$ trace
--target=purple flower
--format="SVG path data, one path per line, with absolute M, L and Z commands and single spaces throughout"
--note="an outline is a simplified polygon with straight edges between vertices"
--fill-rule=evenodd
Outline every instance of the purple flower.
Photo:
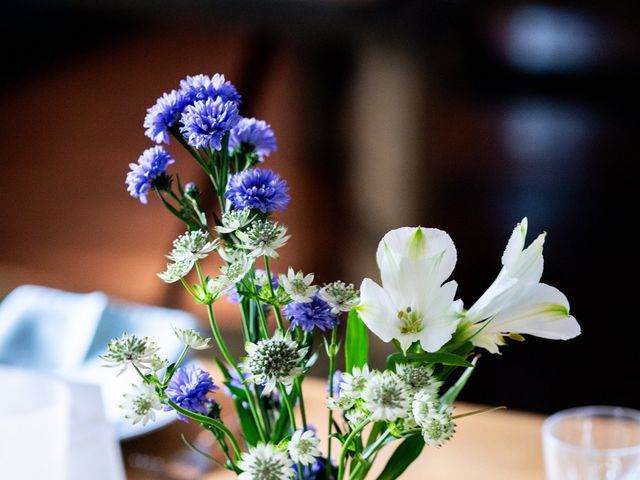
M 239 296 L 236 288 L 234 284 L 227 291 L 227 301 L 234 303 L 239 303 Z M 255 270 L 255 277 L 259 282 L 261 279 L 264 284 L 266 280 L 266 271 L 259 268 Z M 278 288 L 279 285 L 277 275 L 273 272 L 271 282 L 274 290 Z M 261 284 L 256 285 L 258 292 L 263 288 Z M 268 305 L 264 307 L 269 308 Z
M 284 306 L 283 310 L 290 322 L 292 327 L 300 327 L 307 332 L 311 332 L 315 326 L 322 331 L 330 330 L 338 323 L 338 315 L 331 313 L 331 306 L 316 295 L 311 298 L 311 302 L 293 302 Z
M 175 161 L 162 146 L 154 146 L 144 151 L 136 163 L 129 164 L 130 170 L 126 177 L 127 191 L 135 198 L 139 198 L 142 204 L 147 204 L 147 195 L 150 189 L 153 185 L 154 180 L 166 173 L 167 167 Z
M 249 208 L 259 210 L 263 213 L 267 213 L 284 210 L 287 206 L 290 198 L 288 194 L 288 188 L 285 181 L 280 179 L 279 175 L 270 170 L 257 168 L 244 171 L 233 175 L 229 181 L 228 189 L 224 196 L 230 201 L 236 210 L 241 210 Z
M 240 118 L 238 112 L 237 103 L 230 101 L 224 101 L 220 96 L 215 99 L 209 99 L 197 101 L 192 105 L 187 106 L 182 114 L 181 121 L 182 125 L 181 130 L 190 146 L 197 148 L 206 147 L 217 150 L 221 150 L 221 141 L 226 132 L 236 125 Z
M 161 97 L 157 99 L 156 104 L 149 108 L 145 117 L 143 125 L 146 128 L 145 135 L 157 143 L 164 143 L 169 144 L 170 140 L 168 128 L 174 125 L 187 103 L 185 98 L 179 91 L 173 90 L 168 93 L 164 93 Z
M 188 101 L 188 103 L 193 103 L 200 100 L 205 100 L 209 98 L 214 99 L 221 96 L 222 102 L 231 101 L 239 105 L 241 98 L 235 86 L 225 79 L 224 75 L 220 74 L 215 74 L 211 77 L 201 74 L 193 76 L 188 76 L 180 82 L 180 92 Z
M 277 149 L 277 145 L 275 136 L 271 126 L 264 121 L 253 118 L 242 118 L 238 124 L 231 130 L 229 145 L 230 150 L 238 148 L 247 148 L 256 154 L 261 163 L 264 158 Z
M 206 396 L 218 389 L 209 373 L 197 366 L 193 364 L 183 368 L 178 368 L 173 375 L 169 384 L 165 391 L 166 395 L 175 403 L 182 408 L 205 415 L 209 414 L 209 407 L 214 401 Z M 182 420 L 187 421 L 185 417 L 178 413 L 178 417 Z
M 332 393 L 334 397 L 339 397 L 340 391 L 340 383 L 344 381 L 343 377 L 342 372 L 341 370 L 335 370 L 333 376 L 333 389 Z M 329 393 L 330 386 L 329 382 L 327 382 L 326 389 L 327 393 Z

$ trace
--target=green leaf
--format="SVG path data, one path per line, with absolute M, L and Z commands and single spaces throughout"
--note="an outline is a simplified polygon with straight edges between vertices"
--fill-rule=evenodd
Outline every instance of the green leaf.
M 405 355 L 401 352 L 397 352 L 387 356 L 387 368 L 394 368 L 397 363 L 418 362 L 428 364 L 439 364 L 451 366 L 458 366 L 472 368 L 473 364 L 468 361 L 462 356 L 446 352 L 436 352 L 432 353 L 428 352 L 420 353 L 410 353 Z
M 253 446 L 257 444 L 260 439 L 259 432 L 249 408 L 245 407 L 247 400 L 246 392 L 242 388 L 232 385 L 227 381 L 225 384 L 231 393 L 231 394 L 243 434 L 248 444 Z
M 472 361 L 470 367 L 466 368 L 455 384 L 451 386 L 447 392 L 443 395 L 441 399 L 441 403 L 445 405 L 449 405 L 453 403 L 457 397 L 464 387 L 471 374 L 474 370 L 474 368 L 480 356 L 476 355 Z
M 399 477 L 418 456 L 419 456 L 423 449 L 425 444 L 421 435 L 418 434 L 407 438 L 397 447 L 387 463 L 383 471 L 378 478 L 378 480 L 393 480 Z
M 368 348 L 369 340 L 366 326 L 355 309 L 352 309 L 349 313 L 347 323 L 345 347 L 345 357 L 346 371 L 351 372 L 353 367 L 361 367 L 368 363 Z

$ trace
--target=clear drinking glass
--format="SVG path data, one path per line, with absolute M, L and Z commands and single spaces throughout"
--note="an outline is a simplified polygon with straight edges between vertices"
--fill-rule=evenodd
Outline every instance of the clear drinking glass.
M 598 406 L 570 409 L 554 414 L 545 421 L 542 429 L 545 466 L 547 480 L 640 480 L 640 411 L 620 407 Z
M 0 479 L 41 480 L 67 480 L 70 407 L 70 394 L 68 386 L 63 382 L 39 373 L 18 369 L 0 367 Z

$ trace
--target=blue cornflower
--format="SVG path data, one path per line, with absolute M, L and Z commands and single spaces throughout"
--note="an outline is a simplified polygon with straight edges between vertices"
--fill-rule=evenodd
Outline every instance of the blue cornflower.
M 288 194 L 288 188 L 285 181 L 280 179 L 280 176 L 270 170 L 257 168 L 244 171 L 233 175 L 229 181 L 228 187 L 225 197 L 230 200 L 233 206 L 236 210 L 251 209 L 259 210 L 264 213 L 284 210 L 287 206 L 290 198 Z
M 221 141 L 225 133 L 237 124 L 240 118 L 238 112 L 237 103 L 230 101 L 224 101 L 220 96 L 215 99 L 209 99 L 197 101 L 192 105 L 187 106 L 182 114 L 181 121 L 182 125 L 181 130 L 190 146 L 197 148 L 206 147 L 217 150 L 221 150 Z
M 180 93 L 191 103 L 209 98 L 214 99 L 220 97 L 224 102 L 229 101 L 239 104 L 242 98 L 233 84 L 226 80 L 223 74 L 215 74 L 211 77 L 201 74 L 198 75 L 188 76 L 180 82 Z
M 307 332 L 311 332 L 315 326 L 322 331 L 330 330 L 338 323 L 338 316 L 331 312 L 331 306 L 316 295 L 311 298 L 311 302 L 293 302 L 284 306 L 283 310 L 290 322 L 292 327 L 300 327 Z
M 143 124 L 144 128 L 146 128 L 145 135 L 157 143 L 164 143 L 169 144 L 170 140 L 168 128 L 174 125 L 180 116 L 187 103 L 186 99 L 179 91 L 173 90 L 168 93 L 164 93 L 161 97 L 157 99 L 156 104 L 148 109 Z
M 209 373 L 197 366 L 193 364 L 183 368 L 178 368 L 172 377 L 165 391 L 166 395 L 175 403 L 182 408 L 205 415 L 209 414 L 209 406 L 215 402 L 211 399 L 207 398 L 208 394 L 218 389 Z M 186 421 L 186 418 L 178 414 L 179 419 Z
M 322 480 L 326 478 L 326 459 L 323 457 L 316 457 L 316 462 L 308 466 L 304 466 L 302 470 L 303 474 L 302 479 L 300 479 L 298 473 L 297 468 L 294 464 L 293 468 L 295 472 L 295 480 Z M 332 471 L 331 478 L 337 478 L 337 469 L 333 464 L 331 468 Z
M 240 147 L 244 147 L 254 152 L 257 156 L 259 161 L 262 162 L 264 158 L 277 149 L 276 137 L 270 125 L 264 121 L 253 118 L 242 118 L 236 126 L 231 131 L 229 142 L 229 146 L 230 150 Z
M 130 163 L 129 166 L 131 170 L 126 177 L 127 191 L 135 198 L 139 198 L 142 204 L 147 204 L 147 195 L 150 189 L 153 185 L 154 180 L 166 173 L 167 167 L 175 161 L 166 150 L 160 146 L 155 146 L 145 150 L 139 158 L 137 163 Z

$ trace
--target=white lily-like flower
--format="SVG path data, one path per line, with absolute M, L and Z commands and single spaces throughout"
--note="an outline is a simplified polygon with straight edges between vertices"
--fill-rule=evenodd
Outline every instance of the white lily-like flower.
M 315 274 L 311 273 L 304 275 L 302 271 L 296 272 L 289 266 L 287 275 L 280 274 L 279 278 L 280 284 L 293 301 L 306 303 L 311 302 L 311 298 L 317 293 L 319 287 L 311 285 Z
M 555 288 L 540 282 L 543 269 L 543 247 L 546 234 L 541 234 L 525 249 L 525 243 L 528 225 L 526 217 L 514 229 L 502 257 L 502 269 L 494 282 L 468 311 L 464 320 L 469 332 L 475 335 L 471 338 L 472 344 L 498 354 L 500 345 L 504 344 L 503 335 L 514 334 L 528 334 L 544 338 L 568 340 L 580 334 L 580 326 L 573 316 L 569 315 L 569 303 L 565 295 Z
M 458 284 L 454 281 L 444 282 L 452 273 L 457 257 L 455 246 L 446 232 L 435 229 L 405 227 L 388 232 L 379 244 L 377 252 L 377 262 L 381 272 L 382 286 L 365 277 L 360 290 L 361 302 L 357 308 L 362 319 L 369 329 L 384 341 L 398 340 L 403 351 L 418 340 L 423 349 L 429 352 L 435 352 L 450 339 L 459 320 L 459 302 L 453 302 Z

